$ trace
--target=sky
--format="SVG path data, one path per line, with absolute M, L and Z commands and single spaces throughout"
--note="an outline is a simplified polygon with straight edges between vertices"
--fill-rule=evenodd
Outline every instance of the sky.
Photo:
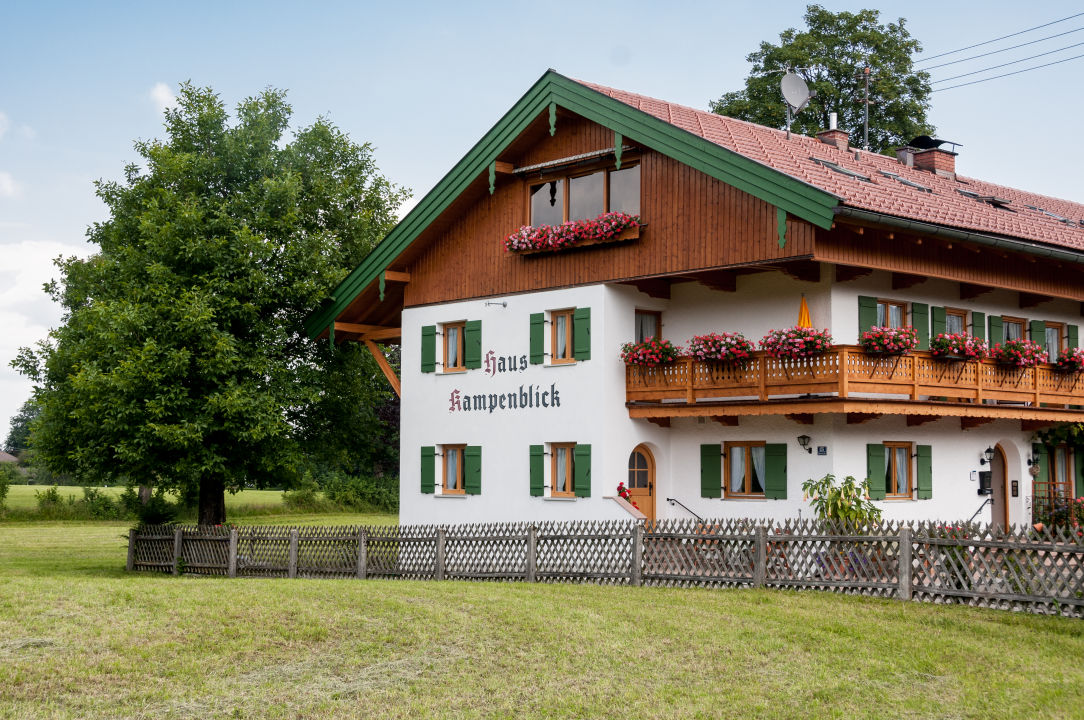
M 122 180 L 124 166 L 137 161 L 133 141 L 163 137 L 162 113 L 183 81 L 214 88 L 229 107 L 269 86 L 287 90 L 297 126 L 325 115 L 358 142 L 371 142 L 381 173 L 421 198 L 549 67 L 570 76 L 704 109 L 724 92 L 741 88 L 750 68 L 745 58 L 761 40 L 776 41 L 784 28 L 802 26 L 802 2 L 565 2 L 319 2 L 51 2 L 0 3 L 0 440 L 7 435 L 8 421 L 31 394 L 31 383 L 8 366 L 19 347 L 33 345 L 61 322 L 61 313 L 41 287 L 58 275 L 53 258 L 94 253 L 84 236 L 89 225 L 107 219 L 106 207 L 95 197 L 95 180 Z M 1075 131 L 1084 110 L 1081 57 L 1038 70 L 933 94 L 930 119 L 941 137 L 962 143 L 956 167 L 961 174 L 1084 203 L 1084 145 Z M 1082 13 L 1079 2 L 987 2 L 982 5 L 916 1 L 905 3 L 823 3 L 831 11 L 877 8 L 884 23 L 906 17 L 908 30 L 923 43 L 922 59 Z M 1012 51 L 932 70 L 934 81 L 1064 47 L 1060 52 L 933 87 L 943 87 L 1084 54 L 1084 20 L 1083 16 L 919 66 L 959 59 L 1060 33 L 1069 34 Z

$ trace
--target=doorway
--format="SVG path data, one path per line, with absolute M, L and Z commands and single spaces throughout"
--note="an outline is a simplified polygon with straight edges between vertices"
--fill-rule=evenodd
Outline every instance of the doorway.
M 642 444 L 635 447 L 629 458 L 627 488 L 632 499 L 650 523 L 655 521 L 655 461 L 649 448 Z
M 995 448 L 994 455 L 990 462 L 991 472 L 991 488 L 992 492 L 991 523 L 1005 530 L 1009 529 L 1009 494 L 1007 488 L 1007 460 L 1003 449 L 999 443 Z

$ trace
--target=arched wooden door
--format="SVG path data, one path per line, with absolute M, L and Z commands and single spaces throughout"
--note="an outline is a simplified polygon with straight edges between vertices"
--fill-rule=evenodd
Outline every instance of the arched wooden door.
M 638 445 L 629 456 L 627 488 L 632 499 L 650 522 L 655 521 L 655 461 L 649 448 L 644 445 Z
M 1009 526 L 1009 497 L 1007 477 L 1007 460 L 1003 449 L 999 443 L 995 448 L 995 453 L 990 463 L 991 481 L 991 498 L 992 502 L 991 515 L 992 524 L 998 525 L 1007 530 Z

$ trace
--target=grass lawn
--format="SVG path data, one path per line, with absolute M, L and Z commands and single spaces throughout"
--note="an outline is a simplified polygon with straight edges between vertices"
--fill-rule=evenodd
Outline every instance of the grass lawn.
M 117 523 L 8 523 L 0 524 L 0 717 L 269 718 L 329 717 L 986 718 L 1084 717 L 1084 622 L 1073 620 L 814 593 L 447 582 L 227 579 L 124 574 L 126 524 Z M 394 522 L 391 516 L 306 516 L 312 524 Z M 298 522 L 297 516 L 273 516 L 261 522 Z
M 279 508 L 282 504 L 282 492 L 277 490 L 244 490 L 236 494 L 226 494 L 225 499 L 227 510 L 266 508 Z M 36 493 L 51 487 L 46 485 L 11 485 L 4 505 L 13 510 L 32 510 L 37 508 Z M 71 496 L 78 500 L 83 497 L 82 487 L 59 486 L 58 491 L 63 500 Z M 120 487 L 105 487 L 98 489 L 115 498 L 119 497 L 124 488 Z

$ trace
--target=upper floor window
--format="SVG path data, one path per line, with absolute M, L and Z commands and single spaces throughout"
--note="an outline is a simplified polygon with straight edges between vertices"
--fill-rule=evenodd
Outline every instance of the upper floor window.
M 891 300 L 877 300 L 877 326 L 895 328 L 902 328 L 906 323 L 906 308 L 905 303 Z
M 967 331 L 967 320 L 966 311 L 952 308 L 945 308 L 945 316 L 946 324 L 945 331 L 949 334 L 960 334 Z
M 1062 323 L 1050 322 L 1045 322 L 1045 338 L 1044 347 L 1048 355 L 1049 362 L 1056 362 L 1058 354 L 1064 346 L 1065 327 Z M 1042 341 L 1038 338 L 1034 339 L 1038 342 Z
M 1025 339 L 1025 319 L 1002 316 L 1004 337 L 1005 341 L 1014 340 Z
M 638 164 L 618 170 L 606 169 L 584 174 L 552 178 L 529 186 L 530 217 L 529 224 L 533 226 L 557 225 L 563 222 L 595 218 L 606 212 L 622 212 L 635 215 L 640 213 L 640 168 Z
M 452 372 L 465 370 L 464 351 L 464 322 L 456 322 L 443 324 L 444 348 L 443 368 L 445 372 Z
M 552 338 L 551 345 L 552 351 L 551 358 L 552 364 L 574 362 L 574 334 L 573 309 L 553 311 L 551 315 Z
M 635 342 L 642 342 L 648 338 L 655 338 L 657 339 L 661 337 L 661 312 L 636 309 L 635 314 Z

